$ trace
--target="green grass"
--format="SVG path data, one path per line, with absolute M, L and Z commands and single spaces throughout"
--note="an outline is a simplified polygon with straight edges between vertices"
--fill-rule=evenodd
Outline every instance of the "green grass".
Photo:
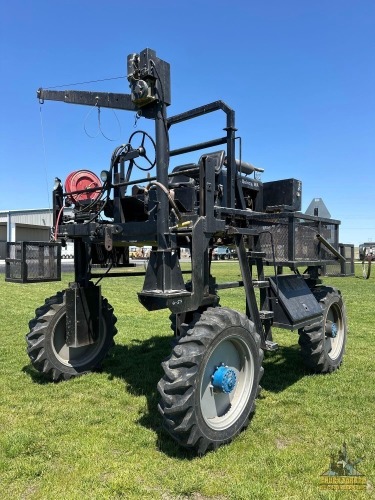
M 63 282 L 25 285 L 0 282 L 1 311 L 0 379 L 0 494 L 2 499 L 69 499 L 144 498 L 169 500 L 186 498 L 199 499 L 260 499 L 375 498 L 375 436 L 374 432 L 375 396 L 375 341 L 373 333 L 375 279 L 363 280 L 359 276 L 351 278 L 328 278 L 324 281 L 340 288 L 345 299 L 349 321 L 349 334 L 344 364 L 335 374 L 323 376 L 309 375 L 300 362 L 297 333 L 275 330 L 275 340 L 282 346 L 277 353 L 265 355 L 263 389 L 257 404 L 257 412 L 249 427 L 231 444 L 201 458 L 181 449 L 163 432 L 158 412 L 156 384 L 162 375 L 160 361 L 171 351 L 168 311 L 146 312 L 138 302 L 136 294 L 142 287 L 142 278 L 102 280 L 102 293 L 114 307 L 118 319 L 116 345 L 99 372 L 59 384 L 47 383 L 30 365 L 24 346 L 28 320 L 34 316 L 34 311 L 44 300 L 66 286 L 73 276 L 63 275 Z M 364 457 L 358 468 L 368 479 L 368 492 L 326 493 L 319 490 L 319 475 L 328 469 L 330 453 L 338 451 L 344 439 L 353 458 Z M 244 311 L 243 289 L 230 289 L 221 292 L 221 304 Z M 214 272 L 220 281 L 236 279 L 239 273 L 236 263 L 213 263 Z

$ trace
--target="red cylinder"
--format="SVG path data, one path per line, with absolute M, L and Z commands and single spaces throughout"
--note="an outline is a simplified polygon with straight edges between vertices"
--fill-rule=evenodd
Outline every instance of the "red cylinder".
M 65 181 L 65 192 L 67 193 L 94 188 L 103 186 L 100 180 L 92 171 L 86 170 L 78 170 L 80 171 L 75 171 L 69 174 Z M 88 201 L 95 201 L 100 195 L 100 190 L 94 191 L 85 192 L 78 194 L 73 194 L 68 196 L 69 200 L 77 204 Z

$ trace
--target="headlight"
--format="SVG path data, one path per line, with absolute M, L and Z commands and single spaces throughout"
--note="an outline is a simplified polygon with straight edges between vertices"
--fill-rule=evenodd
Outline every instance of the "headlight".
M 101 179 L 103 183 L 104 183 L 110 180 L 110 175 L 109 171 L 105 170 L 103 170 L 102 172 L 101 170 L 100 177 Z

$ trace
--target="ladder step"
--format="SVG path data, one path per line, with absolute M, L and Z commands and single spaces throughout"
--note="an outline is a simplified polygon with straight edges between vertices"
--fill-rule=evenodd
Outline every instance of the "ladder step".
M 266 340 L 265 343 L 265 350 L 270 351 L 274 351 L 278 350 L 279 346 L 277 343 L 269 340 Z
M 273 311 L 261 310 L 259 312 L 260 318 L 264 320 L 265 319 L 270 319 L 274 317 L 274 313 Z
M 248 257 L 256 259 L 266 257 L 266 252 L 248 251 L 247 254 Z
M 265 280 L 253 280 L 252 282 L 254 287 L 259 288 L 268 288 L 270 286 L 269 281 Z

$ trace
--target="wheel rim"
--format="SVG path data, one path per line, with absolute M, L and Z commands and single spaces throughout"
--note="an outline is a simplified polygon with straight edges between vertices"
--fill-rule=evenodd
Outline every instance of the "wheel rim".
M 229 427 L 238 420 L 248 402 L 251 395 L 254 384 L 254 359 L 250 349 L 243 339 L 235 334 L 219 343 L 212 352 L 204 367 L 200 390 L 200 407 L 203 418 L 208 426 L 212 429 L 217 430 L 223 430 Z M 224 366 L 235 374 L 235 386 L 228 392 L 221 391 L 212 385 L 213 377 L 219 366 Z
M 60 314 L 55 323 L 52 334 L 52 348 L 55 356 L 60 363 L 66 366 L 77 368 L 91 362 L 101 350 L 105 341 L 106 335 L 106 325 L 104 315 L 102 315 L 102 324 L 100 330 L 99 337 L 95 343 L 86 346 L 71 348 L 66 345 L 66 324 L 65 320 L 66 316 L 66 310 L 64 306 Z
M 327 353 L 329 357 L 333 360 L 337 359 L 340 356 L 344 342 L 345 336 L 345 326 L 342 314 L 341 309 L 338 304 L 333 304 L 328 311 L 326 319 L 325 328 L 325 344 Z

